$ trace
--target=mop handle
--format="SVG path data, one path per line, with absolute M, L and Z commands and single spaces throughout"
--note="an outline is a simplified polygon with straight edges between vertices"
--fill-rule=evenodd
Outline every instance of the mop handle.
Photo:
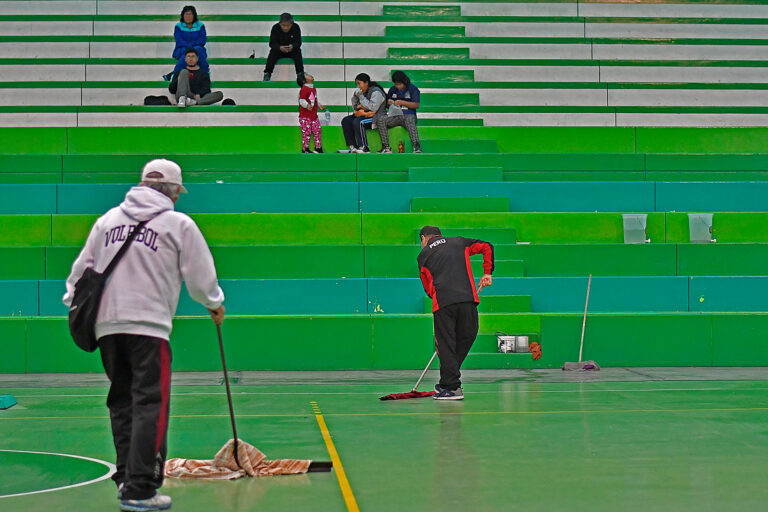
M 222 338 L 221 329 L 220 325 L 217 325 L 217 331 L 219 344 L 221 355 L 224 377 L 231 421 L 234 439 L 234 456 L 236 464 L 241 467 L 238 457 L 238 438 L 236 430 L 234 413 L 229 383 L 228 378 L 228 374 L 225 361 L 225 357 Z
M 591 284 L 592 274 L 589 274 L 588 284 L 585 305 L 582 327 L 581 336 L 580 348 L 578 360 L 580 364 L 582 361 L 583 342 L 584 342 L 585 327 L 587 311 L 589 299 Z
M 417 382 L 412 391 L 416 391 L 416 390 L 420 384 L 426 373 L 437 355 L 437 351 L 435 351 L 432 356 L 429 362 L 421 374 Z

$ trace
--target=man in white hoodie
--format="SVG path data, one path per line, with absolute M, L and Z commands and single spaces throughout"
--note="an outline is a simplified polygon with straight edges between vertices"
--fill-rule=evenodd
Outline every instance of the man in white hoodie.
M 103 364 L 111 385 L 107 400 L 116 452 L 116 472 L 112 477 L 117 485 L 121 511 L 165 510 L 171 507 L 171 498 L 156 492 L 163 482 L 169 407 L 171 350 L 168 342 L 183 280 L 193 299 L 205 306 L 216 324 L 221 326 L 224 316 L 224 294 L 219 286 L 212 256 L 202 233 L 190 217 L 173 209 L 180 193 L 187 193 L 182 183 L 180 166 L 170 160 L 157 159 L 147 163 L 142 170 L 141 183 L 128 191 L 123 202 L 100 217 L 93 226 L 83 249 L 73 265 L 63 300 L 67 306 L 71 305 L 76 282 L 88 266 L 101 273 L 139 222 L 148 220 L 114 270 L 104 289 L 95 328 Z

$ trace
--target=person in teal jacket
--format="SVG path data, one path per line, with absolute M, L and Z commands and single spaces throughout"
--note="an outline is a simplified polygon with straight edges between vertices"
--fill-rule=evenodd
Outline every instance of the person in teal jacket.
M 172 73 L 163 76 L 169 82 L 175 73 L 186 67 L 185 57 L 187 49 L 194 48 L 197 52 L 199 59 L 198 64 L 203 71 L 210 74 L 210 70 L 207 61 L 207 53 L 205 47 L 207 40 L 206 30 L 204 24 L 198 20 L 198 16 L 194 6 L 188 5 L 183 8 L 181 12 L 180 21 L 175 25 L 174 32 L 174 37 L 176 45 L 171 56 L 178 61 Z

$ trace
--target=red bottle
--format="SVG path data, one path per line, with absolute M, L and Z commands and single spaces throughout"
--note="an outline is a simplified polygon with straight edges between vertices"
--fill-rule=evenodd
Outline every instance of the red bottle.
M 400 153 L 404 153 L 404 144 L 402 140 L 400 142 L 399 140 L 398 151 Z

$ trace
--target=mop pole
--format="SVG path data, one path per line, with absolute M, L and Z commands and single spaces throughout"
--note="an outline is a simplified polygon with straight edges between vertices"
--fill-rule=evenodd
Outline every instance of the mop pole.
M 435 351 L 432 356 L 429 362 L 421 374 L 417 382 L 412 391 L 416 391 L 421 382 L 432 363 L 437 355 L 437 351 Z
M 584 342 L 585 327 L 587 311 L 589 299 L 590 291 L 591 284 L 592 274 L 589 274 L 588 284 L 586 297 L 584 314 L 583 318 L 579 356 L 578 362 L 581 363 L 582 361 L 583 342 Z
M 233 408 L 232 400 L 228 378 L 228 374 L 225 359 L 222 337 L 221 331 L 221 327 L 217 325 L 217 331 L 219 344 L 221 355 L 225 386 L 226 386 L 226 393 L 228 402 L 234 441 L 234 458 L 238 467 L 242 467 L 239 462 L 238 453 L 238 438 L 236 430 L 235 419 Z

